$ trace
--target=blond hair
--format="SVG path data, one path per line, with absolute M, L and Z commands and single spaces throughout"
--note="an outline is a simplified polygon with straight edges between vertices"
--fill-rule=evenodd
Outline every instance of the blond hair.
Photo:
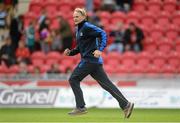
M 76 8 L 74 11 L 79 13 L 86 18 L 87 18 L 87 10 L 86 12 L 85 8 Z

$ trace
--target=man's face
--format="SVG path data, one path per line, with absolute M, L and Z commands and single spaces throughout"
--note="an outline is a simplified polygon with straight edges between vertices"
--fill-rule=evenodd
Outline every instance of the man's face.
M 75 25 L 77 25 L 85 19 L 85 17 L 80 14 L 80 13 L 75 11 L 73 14 L 73 17 Z

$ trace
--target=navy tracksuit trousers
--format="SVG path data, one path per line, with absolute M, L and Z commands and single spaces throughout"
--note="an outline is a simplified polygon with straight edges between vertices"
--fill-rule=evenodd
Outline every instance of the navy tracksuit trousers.
M 118 101 L 121 108 L 123 109 L 127 106 L 128 102 L 127 100 L 118 89 L 109 79 L 104 71 L 104 70 L 101 64 L 90 63 L 84 62 L 85 63 L 80 63 L 75 69 L 70 77 L 69 82 L 74 93 L 76 102 L 76 106 L 77 108 L 84 107 L 85 105 L 84 99 L 83 97 L 83 93 L 80 87 L 80 83 L 87 75 L 91 75 L 102 87 L 103 88 L 107 91 Z

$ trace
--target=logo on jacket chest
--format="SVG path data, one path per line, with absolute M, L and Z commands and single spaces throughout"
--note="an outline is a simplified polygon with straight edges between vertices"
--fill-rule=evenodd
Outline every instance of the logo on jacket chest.
M 80 31 L 80 37 L 84 36 L 83 35 L 82 31 L 81 33 Z
M 78 39 L 84 36 L 83 32 L 80 32 L 76 34 L 76 38 Z

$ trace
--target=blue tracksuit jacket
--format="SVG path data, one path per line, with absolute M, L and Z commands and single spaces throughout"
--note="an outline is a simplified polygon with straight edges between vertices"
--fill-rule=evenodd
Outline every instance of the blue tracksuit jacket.
M 103 60 L 102 57 L 96 58 L 93 54 L 94 51 L 97 50 L 103 51 L 106 46 L 107 40 L 107 36 L 105 32 L 105 31 L 98 27 L 86 21 L 84 21 L 79 24 L 78 24 L 76 32 L 76 38 L 77 44 L 76 48 L 72 49 L 70 53 L 71 56 L 80 53 L 81 55 L 81 62 L 87 62 L 92 63 L 103 64 Z

